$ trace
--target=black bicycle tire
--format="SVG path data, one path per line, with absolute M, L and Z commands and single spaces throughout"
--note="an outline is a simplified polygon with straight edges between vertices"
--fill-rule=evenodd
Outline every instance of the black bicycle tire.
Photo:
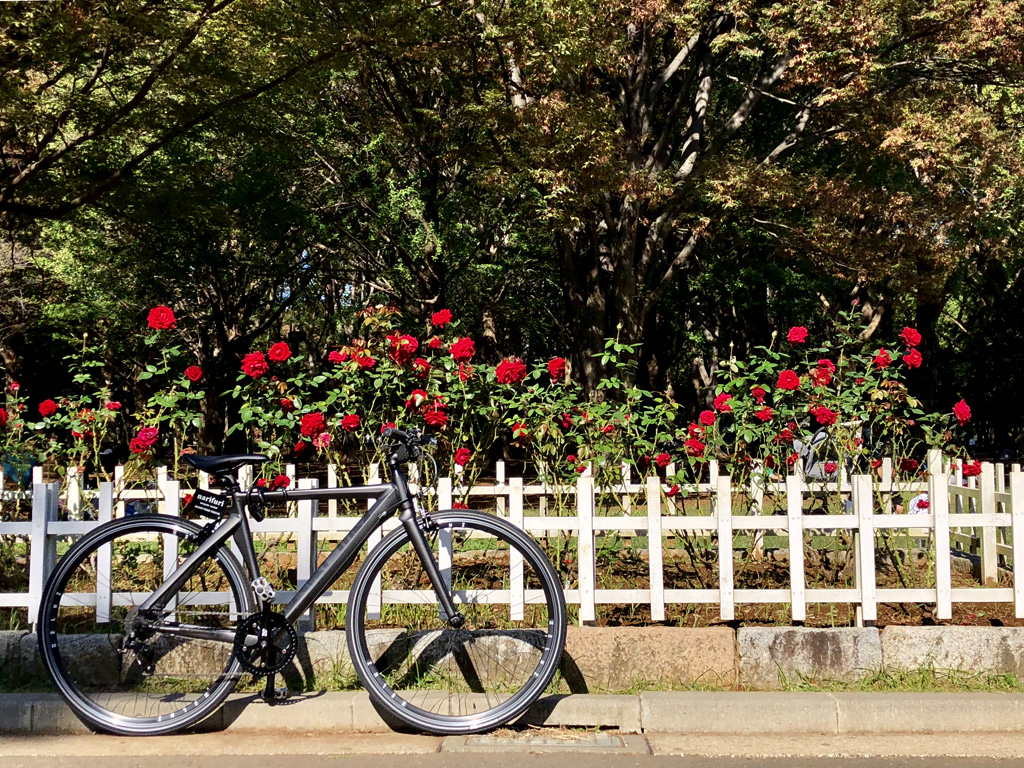
M 105 709 L 82 692 L 65 668 L 56 641 L 56 614 L 60 606 L 58 596 L 75 568 L 94 550 L 117 537 L 137 530 L 196 538 L 200 536 L 201 527 L 190 521 L 165 515 L 145 514 L 112 521 L 99 527 L 76 542 L 61 559 L 46 583 L 40 605 L 37 639 L 43 666 L 54 687 L 77 717 L 93 730 L 124 736 L 144 736 L 163 735 L 179 731 L 201 722 L 217 710 L 237 684 L 241 667 L 232 649 L 229 666 L 203 698 L 186 707 L 187 712 L 150 718 L 130 718 Z M 220 547 L 211 554 L 224 570 L 243 614 L 254 610 L 250 588 L 239 563 L 226 547 Z
M 376 574 L 392 556 L 408 542 L 408 536 L 403 527 L 395 530 L 370 552 L 358 572 L 350 592 L 346 624 L 347 642 L 351 659 L 358 675 L 373 701 L 398 720 L 419 731 L 440 735 L 468 734 L 491 730 L 514 720 L 525 712 L 543 693 L 557 671 L 564 648 L 568 622 L 563 591 L 557 576 L 546 555 L 529 535 L 504 520 L 485 513 L 471 510 L 449 510 L 432 515 L 433 522 L 439 526 L 463 523 L 505 538 L 517 546 L 539 579 L 546 597 L 552 640 L 542 654 L 537 674 L 519 691 L 497 706 L 480 714 L 465 716 L 440 715 L 401 702 L 374 667 L 363 626 L 363 610 Z

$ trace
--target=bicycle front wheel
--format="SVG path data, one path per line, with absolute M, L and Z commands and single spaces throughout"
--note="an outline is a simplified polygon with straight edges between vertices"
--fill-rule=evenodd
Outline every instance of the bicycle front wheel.
M 161 515 L 143 515 L 110 522 L 83 537 L 62 557 L 44 589 L 37 634 L 43 664 L 55 687 L 78 717 L 93 729 L 123 735 L 156 735 L 170 733 L 197 723 L 214 711 L 233 689 L 242 672 L 231 641 L 237 620 L 253 611 L 252 595 L 238 562 L 224 546 L 198 564 L 183 587 L 158 611 L 140 614 L 139 607 L 195 549 L 201 537 L 200 527 L 188 521 Z
M 465 623 L 455 629 L 439 606 L 436 595 L 404 528 L 392 533 L 366 557 L 350 593 L 346 633 L 353 665 L 374 701 L 395 717 L 421 731 L 439 734 L 472 733 L 491 729 L 519 717 L 544 691 L 556 673 L 564 646 L 567 624 L 564 597 L 557 577 L 540 547 L 524 532 L 494 516 L 472 511 L 452 511 L 435 514 L 425 536 Z

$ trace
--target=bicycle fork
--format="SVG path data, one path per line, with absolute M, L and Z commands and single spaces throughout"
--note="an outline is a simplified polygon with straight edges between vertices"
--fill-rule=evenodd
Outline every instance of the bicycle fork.
M 464 618 L 454 603 L 451 581 L 451 535 L 449 531 L 438 530 L 438 560 L 436 561 L 415 514 L 402 512 L 400 519 L 430 581 L 438 599 L 441 618 L 457 630 L 464 625 Z M 426 517 L 427 525 L 430 525 L 429 517 Z

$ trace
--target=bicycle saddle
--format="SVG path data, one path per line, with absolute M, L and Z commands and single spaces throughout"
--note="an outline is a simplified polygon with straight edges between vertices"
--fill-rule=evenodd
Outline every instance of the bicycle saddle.
M 224 474 L 232 472 L 247 464 L 260 464 L 269 460 L 268 456 L 256 454 L 213 456 L 202 456 L 187 454 L 180 457 L 185 463 L 201 471 L 216 475 Z

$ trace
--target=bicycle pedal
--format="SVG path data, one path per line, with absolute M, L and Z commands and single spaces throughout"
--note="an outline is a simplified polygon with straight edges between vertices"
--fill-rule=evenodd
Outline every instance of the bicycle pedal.
M 282 702 L 290 698 L 291 694 L 289 687 L 275 687 L 272 693 L 265 690 L 262 696 L 265 702 L 272 705 Z

